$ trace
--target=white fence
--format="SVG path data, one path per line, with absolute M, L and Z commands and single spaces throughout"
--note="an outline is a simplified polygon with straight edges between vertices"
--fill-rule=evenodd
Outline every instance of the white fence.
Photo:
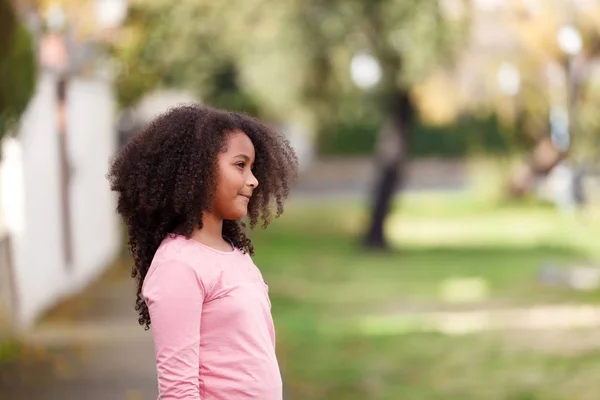
M 65 191 L 68 201 L 64 202 L 62 189 L 56 89 L 58 85 L 54 76 L 46 74 L 40 76 L 35 96 L 22 119 L 18 136 L 4 140 L 2 161 L 0 165 L 0 201 L 2 214 L 0 220 L 11 239 L 10 243 L 13 277 L 11 310 L 15 324 L 20 327 L 28 327 L 48 308 L 62 298 L 80 290 L 104 269 L 117 254 L 120 243 L 120 230 L 114 210 L 115 202 L 105 177 L 110 157 L 116 149 L 114 98 L 110 82 L 96 78 L 71 78 L 67 86 L 66 147 L 70 173 L 70 182 Z M 69 204 L 68 210 L 69 218 L 64 219 L 63 204 Z M 64 225 L 64 221 L 70 221 L 68 229 Z

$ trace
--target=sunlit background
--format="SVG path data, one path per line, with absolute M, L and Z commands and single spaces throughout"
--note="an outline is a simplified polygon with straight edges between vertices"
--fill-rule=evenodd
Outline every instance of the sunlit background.
M 156 399 L 157 389 L 151 333 L 138 326 L 125 236 L 106 177 L 110 156 L 154 117 L 176 104 L 194 102 L 247 112 L 277 127 L 290 139 L 300 159 L 301 175 L 283 216 L 267 229 L 251 233 L 257 252 L 255 260 L 269 285 L 286 400 L 501 400 L 583 400 L 600 398 L 600 162 L 600 1 L 594 0 L 41 0 L 0 0 L 0 400 Z

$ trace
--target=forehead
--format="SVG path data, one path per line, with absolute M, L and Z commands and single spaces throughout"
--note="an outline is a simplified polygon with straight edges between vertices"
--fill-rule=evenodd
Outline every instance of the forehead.
M 225 153 L 236 153 L 233 155 L 244 154 L 250 157 L 254 157 L 254 146 L 251 140 L 243 131 L 239 130 L 231 131 L 227 136 L 227 140 L 226 144 Z

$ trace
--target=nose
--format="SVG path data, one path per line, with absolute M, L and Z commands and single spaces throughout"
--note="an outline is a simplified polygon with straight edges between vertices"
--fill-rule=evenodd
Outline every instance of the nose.
M 259 183 L 257 179 L 253 173 L 251 172 L 250 171 L 248 182 L 247 180 L 247 185 L 255 189 L 258 185 Z

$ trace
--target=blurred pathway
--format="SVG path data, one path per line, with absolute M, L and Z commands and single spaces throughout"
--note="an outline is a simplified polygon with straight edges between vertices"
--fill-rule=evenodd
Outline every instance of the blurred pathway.
M 25 336 L 25 341 L 31 346 L 18 362 L 0 367 L 0 399 L 5 400 L 107 400 L 135 400 L 156 399 L 157 395 L 153 348 L 151 334 L 138 325 L 133 305 L 134 293 L 132 282 L 123 269 L 117 272 L 111 271 L 108 277 L 93 285 L 89 290 L 62 304 L 54 310 L 30 333 Z
M 370 158 L 347 158 L 345 159 L 332 159 L 321 161 L 316 161 L 301 173 L 299 184 L 293 191 L 294 198 L 321 200 L 331 198 L 364 198 L 372 191 L 375 174 L 374 163 Z M 469 185 L 469 177 L 467 164 L 460 160 L 449 160 L 422 159 L 413 161 L 408 165 L 407 179 L 404 191 L 440 191 L 457 192 L 467 189 Z
M 373 315 L 354 319 L 350 326 L 364 334 L 384 335 L 389 334 L 400 334 L 422 332 L 436 332 L 448 335 L 459 335 L 495 331 L 519 331 L 524 332 L 557 331 L 596 330 L 600 327 L 600 306 L 593 304 L 554 304 L 550 305 L 535 305 L 515 307 L 476 307 L 464 310 L 424 310 L 417 312 L 403 312 L 384 315 Z

